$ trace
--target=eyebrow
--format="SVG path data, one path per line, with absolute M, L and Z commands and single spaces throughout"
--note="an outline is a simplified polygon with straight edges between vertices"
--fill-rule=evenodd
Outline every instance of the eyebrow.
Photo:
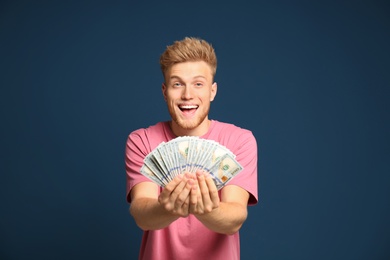
M 169 78 L 170 79 L 177 79 L 182 80 L 182 78 L 178 76 L 174 75 Z M 201 75 L 199 75 L 192 78 L 195 79 L 201 78 L 207 80 L 207 78 Z

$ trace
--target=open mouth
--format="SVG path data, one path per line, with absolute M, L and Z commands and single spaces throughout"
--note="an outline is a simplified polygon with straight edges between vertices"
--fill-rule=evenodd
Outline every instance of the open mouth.
M 179 109 L 183 112 L 184 115 L 193 115 L 196 111 L 199 106 L 195 105 L 179 105 Z

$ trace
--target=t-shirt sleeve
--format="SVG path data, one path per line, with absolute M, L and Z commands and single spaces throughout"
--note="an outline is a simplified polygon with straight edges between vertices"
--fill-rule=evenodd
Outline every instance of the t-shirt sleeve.
M 151 180 L 140 173 L 140 170 L 143 164 L 144 159 L 150 151 L 150 147 L 148 143 L 146 138 L 144 129 L 140 129 L 131 133 L 128 137 L 126 144 L 125 151 L 125 157 L 126 179 L 126 196 L 127 202 L 131 202 L 130 192 L 133 187 L 138 183 Z
M 247 191 L 250 195 L 248 205 L 255 205 L 258 201 L 258 195 L 257 172 L 258 168 L 257 167 L 258 155 L 257 144 L 256 140 L 251 131 L 245 129 L 239 136 L 235 136 L 236 140 L 236 144 L 234 148 L 234 152 L 236 156 L 236 160 L 243 166 L 243 170 L 234 177 L 227 185 L 235 185 L 239 186 Z

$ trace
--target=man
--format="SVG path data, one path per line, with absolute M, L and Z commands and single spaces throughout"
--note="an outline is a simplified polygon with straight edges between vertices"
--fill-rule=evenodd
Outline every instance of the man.
M 201 39 L 188 37 L 169 46 L 159 59 L 164 79 L 162 86 L 162 92 L 172 120 L 168 122 L 160 122 L 145 129 L 138 129 L 130 134 L 126 146 L 127 200 L 130 204 L 130 212 L 138 226 L 144 231 L 139 259 L 156 259 L 160 260 L 195 259 L 227 260 L 240 258 L 239 230 L 247 217 L 247 206 L 257 204 L 257 143 L 251 132 L 233 125 L 208 119 L 210 104 L 217 94 L 217 85 L 214 81 L 217 64 L 216 53 L 210 44 Z M 167 142 L 179 136 L 197 136 L 201 138 L 214 140 L 231 150 L 236 156 L 236 160 L 243 166 L 243 170 L 218 191 L 211 176 L 207 172 L 185 173 L 176 177 L 163 188 L 154 183 L 140 173 L 144 158 L 162 142 Z

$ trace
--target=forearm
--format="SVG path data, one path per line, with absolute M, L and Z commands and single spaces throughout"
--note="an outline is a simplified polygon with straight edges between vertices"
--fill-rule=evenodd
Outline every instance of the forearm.
M 180 217 L 166 211 L 160 204 L 157 199 L 151 198 L 139 198 L 131 202 L 130 209 L 130 213 L 135 220 L 137 225 L 143 230 L 156 230 L 164 228 L 174 221 Z
M 198 220 L 202 222 L 206 227 L 215 232 L 224 234 L 231 235 L 237 232 L 241 227 L 247 217 L 247 208 L 241 204 L 233 202 L 220 202 L 219 208 L 216 208 L 209 213 L 203 214 L 195 214 Z

